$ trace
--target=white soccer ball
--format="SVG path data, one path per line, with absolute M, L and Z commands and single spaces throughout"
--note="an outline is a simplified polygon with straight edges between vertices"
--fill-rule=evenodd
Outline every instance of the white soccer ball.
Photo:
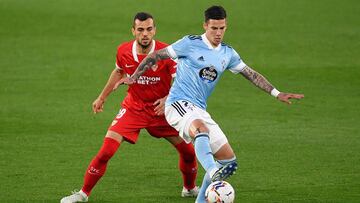
M 216 181 L 212 183 L 211 183 L 206 190 L 205 195 L 206 201 L 209 203 L 233 203 L 234 201 L 235 196 L 235 192 L 233 188 L 228 182 L 224 181 Z

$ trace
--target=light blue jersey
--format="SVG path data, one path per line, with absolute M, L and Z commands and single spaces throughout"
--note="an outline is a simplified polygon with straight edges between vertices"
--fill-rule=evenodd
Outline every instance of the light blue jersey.
M 170 92 L 166 102 L 166 106 L 170 105 L 176 101 L 181 100 L 185 100 L 190 102 L 201 108 L 206 109 L 207 104 L 206 103 L 207 99 L 211 94 L 224 71 L 228 69 L 234 73 L 239 73 L 246 65 L 241 59 L 238 53 L 231 47 L 223 43 L 219 44 L 217 48 L 212 47 L 209 41 L 204 34 L 200 36 L 189 35 L 184 37 L 180 40 L 167 47 L 167 49 L 171 57 L 178 60 L 176 75 L 175 80 L 170 90 Z

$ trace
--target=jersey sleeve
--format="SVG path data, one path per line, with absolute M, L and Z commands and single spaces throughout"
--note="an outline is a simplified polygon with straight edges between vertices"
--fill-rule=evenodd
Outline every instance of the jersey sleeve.
M 239 73 L 243 70 L 246 65 L 240 57 L 240 56 L 233 48 L 232 51 L 233 51 L 231 56 L 230 61 L 227 68 L 228 69 L 233 73 L 235 74 Z
M 166 48 L 172 59 L 180 58 L 182 57 L 186 57 L 188 52 L 189 52 L 190 40 L 188 36 L 186 36 L 181 39 L 170 45 Z
M 174 78 L 176 75 L 176 71 L 177 65 L 176 60 L 172 60 L 172 58 L 169 63 L 169 71 L 172 77 Z
M 123 69 L 120 61 L 120 46 L 117 51 L 116 58 L 115 67 L 122 70 Z

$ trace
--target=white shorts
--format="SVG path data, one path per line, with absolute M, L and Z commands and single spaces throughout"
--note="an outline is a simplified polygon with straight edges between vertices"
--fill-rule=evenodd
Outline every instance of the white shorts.
M 229 143 L 225 135 L 217 124 L 206 111 L 196 106 L 190 102 L 182 100 L 174 102 L 174 103 L 165 107 L 165 116 L 168 123 L 178 131 L 180 136 L 189 144 L 192 140 L 189 134 L 189 129 L 192 122 L 197 119 L 200 119 L 204 121 L 209 130 L 210 145 L 212 153 L 216 153 L 224 144 Z

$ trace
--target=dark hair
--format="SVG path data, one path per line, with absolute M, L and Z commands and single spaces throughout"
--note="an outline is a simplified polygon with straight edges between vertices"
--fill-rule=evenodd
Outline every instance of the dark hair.
M 135 21 L 137 20 L 144 21 L 150 18 L 153 19 L 153 16 L 151 14 L 144 12 L 139 12 L 134 16 L 133 23 L 133 28 L 135 25 Z
M 221 6 L 212 6 L 209 8 L 204 12 L 205 16 L 205 22 L 206 22 L 211 19 L 220 20 L 220 19 L 224 19 L 228 16 L 226 16 L 226 12 L 225 9 Z

